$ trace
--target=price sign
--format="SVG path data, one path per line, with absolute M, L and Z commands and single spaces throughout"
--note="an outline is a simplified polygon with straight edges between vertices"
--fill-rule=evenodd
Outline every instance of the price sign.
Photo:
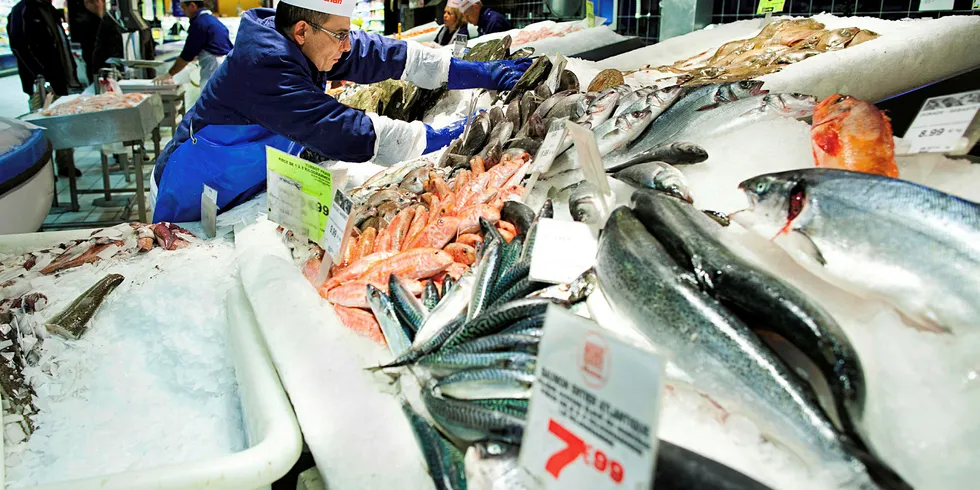
M 551 121 L 548 131 L 544 140 L 535 157 L 531 173 L 544 173 L 548 171 L 565 139 L 568 132 L 565 123 L 569 118 L 561 118 Z
M 757 14 L 775 13 L 782 12 L 784 7 L 785 0 L 760 0 L 759 5 L 757 10 Z
M 927 99 L 903 138 L 910 144 L 910 153 L 931 152 L 962 152 L 970 149 L 964 135 L 980 108 L 980 90 L 970 92 L 936 97 Z
M 589 320 L 579 317 L 558 306 L 549 306 L 544 325 L 544 335 L 540 343 L 536 374 L 519 461 L 521 465 L 547 488 L 613 488 L 634 489 L 651 487 L 658 441 L 656 436 L 664 364 L 662 359 L 650 351 L 634 346 Z
M 954 0 L 920 0 L 919 11 L 931 11 L 952 10 L 954 5 Z
M 345 193 L 337 188 L 334 193 L 331 212 L 329 216 L 326 230 L 321 241 L 321 246 L 332 259 L 334 263 L 340 263 L 342 254 L 348 238 L 350 234 L 350 224 L 352 223 L 349 218 L 353 208 L 353 203 Z
M 217 203 L 217 190 L 203 184 L 203 190 L 201 198 L 201 215 L 202 225 L 206 234 L 210 238 L 214 238 L 217 233 L 216 220 L 218 208 Z
M 315 164 L 267 146 L 267 182 L 269 219 L 294 232 L 319 242 L 326 228 L 333 194 L 333 176 L 331 172 Z
M 461 58 L 465 53 L 468 41 L 468 37 L 464 34 L 456 34 L 454 40 L 453 58 Z
M 586 16 L 587 26 L 590 28 L 595 27 L 595 12 L 594 3 L 588 0 L 585 2 Z
M 539 221 L 535 234 L 535 240 L 533 245 L 529 273 L 530 280 L 559 284 L 570 282 L 595 264 L 595 259 L 598 249 L 597 241 L 587 224 L 576 222 L 543 218 Z
M 582 126 L 569 121 L 565 123 L 570 135 L 576 147 L 579 165 L 583 171 L 584 176 L 595 185 L 600 194 L 600 209 L 605 215 L 606 211 L 605 197 L 609 196 L 611 192 L 593 131 Z

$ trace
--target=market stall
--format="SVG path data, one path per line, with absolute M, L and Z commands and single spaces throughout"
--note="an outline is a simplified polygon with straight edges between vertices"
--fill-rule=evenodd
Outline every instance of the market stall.
M 15 321 L 47 326 L 57 309 L 107 273 L 125 276 L 80 341 L 42 334 L 44 351 L 23 370 L 41 405 L 20 404 L 28 385 L 14 391 L 18 416 L 37 424 L 36 433 L 5 450 L 7 477 L 22 486 L 122 471 L 93 455 L 91 475 L 58 464 L 42 476 L 37 461 L 73 433 L 96 434 L 107 426 L 91 422 L 68 428 L 64 408 L 115 413 L 131 435 L 123 446 L 146 450 L 140 471 L 170 463 L 171 486 L 203 483 L 208 463 L 190 470 L 187 461 L 238 458 L 234 471 L 259 468 L 276 441 L 277 458 L 259 478 L 222 481 L 220 488 L 261 487 L 295 461 L 297 424 L 328 488 L 462 488 L 538 488 L 541 478 L 578 478 L 609 466 L 608 478 L 663 486 L 682 480 L 700 488 L 971 488 L 977 477 L 975 353 L 979 214 L 978 171 L 966 160 L 917 151 L 914 138 L 893 138 L 887 118 L 871 102 L 980 66 L 971 46 L 980 40 L 980 17 L 904 22 L 820 15 L 810 19 L 780 18 L 719 26 L 599 62 L 554 57 L 615 38 L 591 29 L 562 32 L 552 23 L 470 41 L 467 59 L 484 62 L 526 55 L 533 45 L 536 61 L 510 92 L 424 90 L 401 81 L 346 88 L 336 94 L 341 103 L 403 119 L 444 124 L 479 108 L 463 136 L 441 151 L 385 168 L 373 164 L 323 163 L 344 184 L 317 227 L 297 226 L 285 195 L 301 180 L 271 177 L 270 192 L 217 216 L 215 239 L 201 240 L 208 225 L 125 225 L 45 243 L 0 244 L 4 298 Z M 590 448 L 549 469 L 527 467 L 527 438 L 542 410 L 541 392 L 561 385 L 546 351 L 563 334 L 553 319 L 579 324 L 659 367 L 643 380 L 616 373 L 610 385 L 656 393 L 648 410 L 611 415 L 632 429 L 615 436 L 579 431 Z M 141 418 L 124 417 L 123 408 L 106 400 L 120 380 L 103 374 L 121 366 L 133 370 L 123 381 L 144 386 Z M 189 427 L 163 441 L 182 450 L 162 453 L 134 444 L 163 437 L 136 424 L 180 410 Z M 613 461 L 624 447 L 642 447 L 650 473 Z M 947 107 L 980 108 L 976 92 L 949 97 Z M 585 350 L 579 370 L 603 369 L 602 352 Z M 47 306 L 28 313 L 28 295 L 45 291 Z M 552 427 L 549 451 L 575 439 Z M 331 220 L 347 213 L 333 244 L 327 237 Z M 274 420 L 257 439 L 255 412 Z M 604 385 L 578 385 L 577 394 L 598 393 Z M 63 386 L 65 373 L 78 373 L 78 386 Z M 952 45 L 958 53 L 944 60 L 936 53 Z M 270 393 L 272 407 L 254 409 Z M 161 476 L 154 471 L 128 489 Z M 220 401 L 201 404 L 202 391 Z M 81 385 L 94 395 L 81 401 Z M 228 318 L 214 313 L 224 302 Z

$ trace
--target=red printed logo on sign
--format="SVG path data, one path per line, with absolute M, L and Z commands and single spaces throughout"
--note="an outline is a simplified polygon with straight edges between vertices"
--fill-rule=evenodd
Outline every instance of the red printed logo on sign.
M 621 463 L 610 459 L 600 450 L 595 450 L 582 439 L 554 420 L 550 418 L 548 428 L 549 432 L 555 435 L 565 443 L 566 447 L 553 454 L 547 461 L 544 469 L 556 479 L 558 479 L 563 469 L 581 457 L 586 465 L 592 467 L 601 474 L 609 470 L 609 476 L 615 484 L 620 484 L 624 478 L 624 469 Z
M 340 4 L 344 1 L 342 0 L 324 0 L 325 2 L 330 3 L 336 4 Z
M 608 378 L 609 363 L 608 350 L 608 345 L 605 339 L 600 335 L 594 332 L 589 332 L 586 336 L 582 353 L 582 357 L 579 360 L 579 367 L 584 381 L 590 388 L 600 388 L 605 385 Z

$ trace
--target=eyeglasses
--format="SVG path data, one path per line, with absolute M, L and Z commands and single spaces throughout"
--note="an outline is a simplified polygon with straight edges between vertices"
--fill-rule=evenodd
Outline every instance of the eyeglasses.
M 341 33 L 336 33 L 326 29 L 312 22 L 305 21 L 310 25 L 318 30 L 328 34 L 337 40 L 342 43 L 349 39 L 350 31 L 345 32 Z

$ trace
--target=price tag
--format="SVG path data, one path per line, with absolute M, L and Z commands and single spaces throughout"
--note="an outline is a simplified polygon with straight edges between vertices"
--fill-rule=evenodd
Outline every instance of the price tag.
M 903 139 L 910 144 L 910 153 L 931 152 L 947 152 L 968 150 L 964 135 L 980 108 L 980 90 L 963 93 L 936 97 L 927 99 L 906 133 Z
M 558 153 L 558 150 L 564 141 L 568 132 L 565 123 L 569 118 L 559 118 L 551 121 L 548 131 L 544 140 L 536 155 L 531 169 L 531 173 L 544 173 L 548 171 Z
M 209 238 L 213 238 L 217 235 L 216 220 L 218 208 L 217 203 L 217 198 L 218 194 L 216 190 L 204 184 L 201 199 L 201 215 L 202 225 L 206 234 Z
M 332 259 L 334 263 L 340 263 L 342 259 L 342 255 L 349 237 L 352 222 L 349 218 L 353 208 L 353 203 L 349 197 L 340 189 L 336 189 L 334 193 L 331 212 L 329 216 L 326 230 L 321 241 L 321 246 Z
M 465 52 L 467 46 L 468 38 L 465 34 L 456 34 L 454 40 L 453 58 L 462 58 Z
M 589 0 L 585 1 L 586 16 L 587 26 L 590 28 L 595 27 L 595 12 L 594 3 Z
M 782 12 L 784 7 L 785 0 L 760 0 L 759 5 L 757 10 L 757 14 L 775 13 Z
M 541 218 L 535 231 L 535 240 L 533 244 L 529 274 L 531 280 L 557 284 L 571 282 L 588 269 L 594 266 L 598 247 L 597 242 L 588 225 L 578 222 Z
M 557 92 L 557 89 L 560 82 L 561 75 L 567 65 L 567 59 L 559 53 L 554 60 L 552 69 L 546 81 L 546 85 L 552 93 Z
M 319 242 L 326 228 L 333 194 L 333 176 L 331 172 L 303 159 L 288 154 L 271 147 L 267 147 L 267 182 L 269 219 L 294 232 Z
M 577 316 L 558 306 L 549 306 L 544 323 L 544 334 L 540 343 L 534 384 L 518 462 L 546 488 L 600 488 L 651 489 L 658 443 L 657 430 L 664 365 L 663 360 L 652 352 L 629 343 L 591 321 Z
M 919 11 L 931 11 L 952 10 L 954 5 L 954 0 L 920 0 Z
M 585 177 L 595 185 L 600 194 L 600 211 L 607 215 L 606 204 L 606 198 L 611 192 L 593 131 L 577 124 L 567 121 L 565 126 L 569 129 L 569 134 L 576 148 L 579 164 Z

